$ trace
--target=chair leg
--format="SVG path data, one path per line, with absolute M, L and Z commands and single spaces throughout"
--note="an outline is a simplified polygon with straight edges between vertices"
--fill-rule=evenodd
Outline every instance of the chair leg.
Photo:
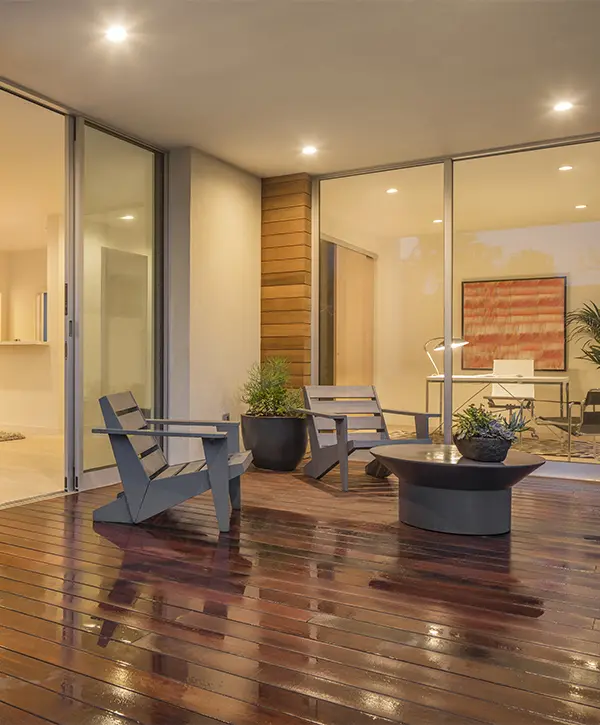
M 97 522 L 130 524 L 134 522 L 129 510 L 125 496 L 120 493 L 115 500 L 97 509 L 93 513 L 93 520 Z
M 221 533 L 227 533 L 230 529 L 229 484 L 229 474 L 227 448 L 223 440 L 208 440 L 204 439 L 203 445 L 207 462 L 208 476 L 214 504 L 218 526 Z
M 241 477 L 239 476 L 229 480 L 229 495 L 231 503 L 232 509 L 237 510 L 241 509 Z
M 391 471 L 384 465 L 378 460 L 374 459 L 374 460 L 368 463 L 365 468 L 365 473 L 375 478 L 384 479 L 391 475 Z

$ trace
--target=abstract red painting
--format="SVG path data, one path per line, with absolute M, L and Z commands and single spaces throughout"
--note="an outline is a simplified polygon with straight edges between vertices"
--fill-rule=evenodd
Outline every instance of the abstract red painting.
M 462 369 L 492 369 L 494 359 L 535 359 L 535 370 L 546 371 L 566 370 L 566 277 L 544 277 L 500 280 L 462 282 L 463 338 L 470 343 L 462 349 Z

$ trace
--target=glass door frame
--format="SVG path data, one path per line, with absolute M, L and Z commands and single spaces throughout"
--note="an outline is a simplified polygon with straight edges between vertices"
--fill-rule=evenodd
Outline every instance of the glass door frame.
M 320 190 L 321 181 L 352 176 L 371 174 L 392 170 L 413 168 L 426 165 L 443 164 L 444 174 L 443 199 L 444 209 L 443 242 L 444 267 L 443 272 L 444 338 L 443 426 L 445 443 L 452 443 L 453 355 L 451 345 L 453 334 L 454 305 L 453 300 L 454 238 L 454 165 L 459 161 L 569 146 L 600 141 L 600 132 L 505 147 L 488 149 L 464 154 L 456 154 L 434 158 L 319 175 L 312 176 L 312 211 L 311 234 L 312 241 L 311 324 L 311 381 L 314 386 L 319 384 L 320 364 L 319 335 L 320 283 L 319 277 L 320 263 Z M 557 462 L 555 464 L 562 476 L 571 474 L 586 464 Z
M 166 216 L 165 212 L 166 186 L 166 153 L 137 139 L 131 138 L 82 116 L 73 116 L 69 118 L 71 131 L 70 176 L 72 183 L 70 195 L 73 212 L 72 217 L 70 255 L 71 283 L 69 287 L 69 311 L 73 311 L 66 323 L 68 334 L 68 359 L 72 384 L 70 389 L 69 465 L 66 490 L 79 491 L 119 482 L 119 476 L 115 465 L 86 471 L 84 465 L 84 393 L 83 354 L 84 334 L 83 325 L 84 257 L 83 200 L 84 186 L 85 128 L 89 127 L 152 152 L 154 157 L 153 224 L 153 303 L 151 311 L 153 318 L 153 389 L 154 417 L 164 417 L 165 404 L 164 355 L 166 339 L 164 286 L 165 270 L 165 251 L 164 247 Z

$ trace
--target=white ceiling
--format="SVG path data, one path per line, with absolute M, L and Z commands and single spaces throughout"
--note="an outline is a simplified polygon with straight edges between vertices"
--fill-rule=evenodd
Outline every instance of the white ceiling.
M 455 163 L 454 196 L 455 229 L 460 232 L 469 232 L 596 221 L 600 220 L 600 141 L 553 148 L 472 159 Z M 321 232 L 367 248 L 414 235 L 438 234 L 441 239 L 443 225 L 432 221 L 443 217 L 443 167 L 439 164 L 321 181 Z M 559 166 L 572 165 L 571 171 L 559 171 Z M 386 194 L 388 188 L 397 188 L 398 194 Z M 586 204 L 586 209 L 575 209 L 579 204 Z
M 0 74 L 116 127 L 168 148 L 190 144 L 263 176 L 302 171 L 321 173 L 600 131 L 600 42 L 600 3 L 595 0 L 339 0 L 120 0 L 5 0 L 0 3 Z M 113 22 L 127 26 L 131 36 L 123 45 L 110 45 L 102 33 Z M 576 107 L 565 115 L 551 111 L 554 102 L 571 99 Z M 303 158 L 298 150 L 306 143 L 319 147 L 317 157 Z

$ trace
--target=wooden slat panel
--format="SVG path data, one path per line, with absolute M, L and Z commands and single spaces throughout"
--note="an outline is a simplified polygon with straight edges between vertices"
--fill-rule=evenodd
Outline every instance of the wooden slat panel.
M 311 341 L 310 337 L 302 336 L 303 337 L 298 336 L 294 337 L 263 337 L 262 342 L 263 350 L 274 351 L 282 350 L 301 349 L 310 350 L 311 345 Z
M 292 337 L 296 336 L 301 337 L 310 337 L 310 324 L 294 323 L 289 324 L 261 325 L 262 337 Z
M 345 398 L 362 398 L 375 399 L 375 394 L 372 386 L 323 386 L 308 386 L 307 391 L 311 399 L 324 398 L 330 398 L 334 399 Z
M 372 441 L 375 443 L 380 440 L 382 440 L 382 434 L 378 434 L 375 432 L 367 433 L 349 433 L 348 440 L 363 441 Z M 337 438 L 335 434 L 331 433 L 318 433 L 318 439 L 320 444 L 324 446 L 328 445 L 332 445 L 337 442 Z
M 261 289 L 261 297 L 268 299 L 280 299 L 292 297 L 310 298 L 310 286 L 305 284 L 296 284 L 292 285 L 266 286 Z
M 292 362 L 310 363 L 310 349 L 283 349 L 273 350 L 263 349 L 261 353 L 261 359 L 264 360 L 270 357 L 282 357 Z
M 278 299 L 261 299 L 261 310 L 263 313 L 271 311 L 302 310 L 311 310 L 311 304 L 310 299 L 303 297 L 294 297 L 296 298 Z
M 263 198 L 269 198 L 286 195 L 300 193 L 311 194 L 311 183 L 309 179 L 302 179 L 274 184 L 269 184 L 269 180 L 263 179 L 263 190 L 262 192 Z
M 132 444 L 133 448 L 139 456 L 142 456 L 157 446 L 157 440 L 154 436 L 148 435 L 149 436 L 144 435 L 140 436 L 129 436 L 128 438 Z
M 311 401 L 311 409 L 318 412 L 334 414 L 369 413 L 375 414 L 380 412 L 379 407 L 376 401 L 364 400 L 338 400 L 329 402 Z
M 270 274 L 262 274 L 262 285 L 265 286 L 302 285 L 310 285 L 311 281 L 311 276 L 310 272 L 299 270 L 300 271 L 289 272 L 285 272 Z
M 131 392 L 127 391 L 128 392 L 116 393 L 107 396 L 109 402 L 115 412 L 118 413 L 119 411 L 129 409 L 137 406 L 136 402 Z
M 297 206 L 305 206 L 310 208 L 311 202 L 311 198 L 309 193 L 297 193 L 295 194 L 287 194 L 279 196 L 269 197 L 263 198 L 262 207 L 263 211 L 274 209 L 278 209 Z
M 288 246 L 306 246 L 310 252 L 310 234 L 308 234 L 303 230 L 298 231 L 292 231 L 278 234 L 273 231 L 269 233 L 263 233 L 262 240 L 262 249 L 275 247 L 276 248 Z
M 150 477 L 154 475 L 166 466 L 167 466 L 167 462 L 161 449 L 157 449 L 156 451 L 141 459 L 142 464 L 146 474 Z
M 263 212 L 262 217 L 263 223 L 267 223 L 302 219 L 311 221 L 311 211 L 309 206 L 302 205 L 275 209 L 270 209 Z
M 261 318 L 262 325 L 279 324 L 286 324 L 295 323 L 310 324 L 311 318 L 311 312 L 306 310 L 293 311 L 288 310 L 284 311 L 263 312 Z
M 384 425 L 382 417 L 378 415 L 362 416 L 351 416 L 348 416 L 348 430 L 353 431 L 384 431 Z M 319 431 L 330 431 L 335 430 L 335 421 L 325 418 L 314 418 L 315 425 Z
M 262 227 L 262 234 L 266 236 L 275 235 L 280 235 L 294 233 L 311 233 L 311 222 L 307 219 L 303 218 L 284 221 L 267 222 L 263 222 Z
M 146 420 L 138 409 L 127 413 L 125 413 L 118 416 L 119 421 L 123 429 L 134 430 L 138 430 L 147 427 Z
M 310 380 L 311 311 L 311 182 L 307 174 L 289 176 L 263 180 L 262 232 L 261 323 L 261 355 L 263 360 L 267 356 L 283 352 L 298 351 L 290 360 L 293 385 L 301 385 Z
M 262 263 L 262 274 L 265 275 L 279 273 L 300 271 L 311 272 L 311 259 L 304 257 L 302 258 L 296 258 L 267 261 L 263 260 Z
M 262 255 L 263 262 L 274 260 L 295 259 L 304 258 L 310 260 L 311 258 L 311 250 L 309 245 L 302 243 L 304 244 L 296 244 L 288 246 L 280 246 L 265 247 L 263 244 Z

